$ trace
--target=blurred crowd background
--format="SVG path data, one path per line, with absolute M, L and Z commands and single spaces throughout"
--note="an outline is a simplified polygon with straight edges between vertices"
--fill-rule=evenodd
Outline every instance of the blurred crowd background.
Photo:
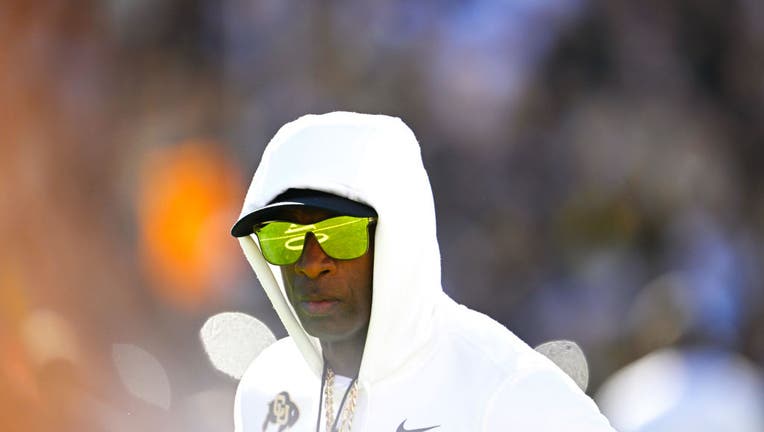
M 573 339 L 586 351 L 590 369 L 589 392 L 620 431 L 717 430 L 759 431 L 763 429 L 764 288 L 764 3 L 754 0 L 520 0 L 408 1 L 148 0 L 1 0 L 0 5 L 0 339 L 0 431 L 232 431 L 231 412 L 236 381 L 212 368 L 198 337 L 205 319 L 221 311 L 241 311 L 262 319 L 279 337 L 285 334 L 229 231 L 265 144 L 282 124 L 304 114 L 343 109 L 401 116 L 417 134 L 435 194 L 445 290 L 455 299 L 500 321 L 532 345 L 555 339 Z

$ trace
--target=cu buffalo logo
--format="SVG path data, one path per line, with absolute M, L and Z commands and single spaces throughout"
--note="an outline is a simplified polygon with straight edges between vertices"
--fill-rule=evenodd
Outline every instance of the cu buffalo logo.
M 278 428 L 278 432 L 281 432 L 288 428 L 291 428 L 299 418 L 299 409 L 290 399 L 289 395 L 285 390 L 276 396 L 269 404 L 269 411 L 263 424 L 262 431 L 265 432 L 270 424 L 275 424 Z

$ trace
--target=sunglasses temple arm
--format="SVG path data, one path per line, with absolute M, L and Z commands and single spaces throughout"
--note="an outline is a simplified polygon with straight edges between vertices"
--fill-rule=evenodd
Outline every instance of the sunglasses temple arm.
M 318 374 L 322 372 L 323 362 L 318 350 L 302 328 L 299 322 L 292 312 L 269 266 L 251 235 L 238 238 L 245 255 L 253 268 L 260 282 L 273 305 L 278 315 L 288 332 L 302 352 L 312 369 Z

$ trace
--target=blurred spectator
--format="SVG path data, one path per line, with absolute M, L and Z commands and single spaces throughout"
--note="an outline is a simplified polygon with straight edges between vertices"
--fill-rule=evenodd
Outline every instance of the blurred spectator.
M 597 396 L 597 400 L 603 411 L 616 429 L 622 432 L 664 432 L 686 430 L 701 432 L 719 432 L 723 431 L 756 432 L 764 430 L 764 381 L 761 370 L 742 357 L 732 352 L 710 348 L 685 350 L 673 349 L 660 350 L 638 360 L 617 372 L 604 383 Z

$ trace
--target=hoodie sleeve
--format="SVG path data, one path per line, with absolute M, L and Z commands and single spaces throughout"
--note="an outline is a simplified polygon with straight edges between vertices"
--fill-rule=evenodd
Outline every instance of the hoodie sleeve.
M 614 432 L 608 421 L 600 412 L 594 401 L 585 394 L 566 376 L 560 376 L 562 372 L 551 369 L 543 368 L 526 373 L 519 377 L 515 376 L 509 378 L 501 384 L 488 404 L 482 430 L 487 431 L 500 431 L 504 430 L 544 432 Z

